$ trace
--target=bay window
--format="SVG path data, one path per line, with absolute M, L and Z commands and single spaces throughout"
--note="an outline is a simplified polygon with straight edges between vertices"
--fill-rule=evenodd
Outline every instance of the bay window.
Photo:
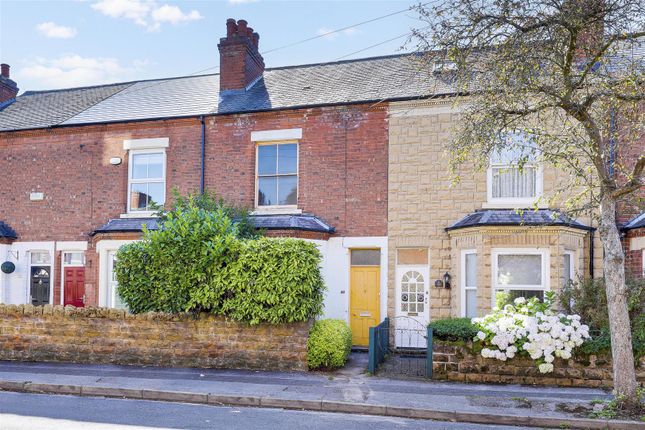
M 547 250 L 537 249 L 499 249 L 492 252 L 492 269 L 493 290 L 492 299 L 494 305 L 498 292 L 509 293 L 511 300 L 520 297 L 528 298 L 536 297 L 543 301 L 545 291 L 549 291 L 549 255 Z

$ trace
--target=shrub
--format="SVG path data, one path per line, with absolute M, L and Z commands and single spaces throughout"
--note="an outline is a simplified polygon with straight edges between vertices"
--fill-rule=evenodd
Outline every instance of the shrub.
M 551 373 L 554 368 L 552 364 L 556 356 L 568 360 L 572 355 L 573 349 L 582 345 L 583 341 L 589 337 L 587 326 L 580 323 L 580 316 L 572 315 L 556 314 L 551 310 L 555 296 L 553 292 L 547 292 L 543 303 L 534 297 L 527 300 L 522 297 L 515 299 L 514 304 L 506 305 L 502 308 L 496 307 L 491 314 L 471 320 L 480 330 L 474 339 L 484 347 L 481 351 L 481 355 L 486 358 L 493 358 L 503 361 L 513 358 L 516 354 L 527 355 L 537 363 L 540 373 Z
M 428 325 L 433 329 L 433 337 L 440 340 L 449 341 L 470 341 L 477 335 L 478 329 L 472 323 L 470 318 L 450 318 L 448 319 L 442 319 L 434 321 Z
M 281 323 L 306 320 L 318 314 L 322 309 L 324 286 L 319 267 L 321 256 L 315 244 L 296 239 L 245 239 L 240 237 L 240 223 L 232 220 L 224 208 L 214 209 L 198 205 L 194 199 L 189 198 L 164 215 L 160 230 L 153 231 L 144 230 L 143 240 L 121 247 L 117 254 L 116 275 L 119 285 L 118 293 L 132 313 L 155 311 L 172 313 L 185 312 L 208 312 L 255 324 L 262 322 Z
M 342 367 L 345 363 L 351 351 L 352 341 L 352 335 L 351 330 L 345 321 L 334 319 L 317 320 L 312 327 L 307 344 L 308 353 L 307 360 L 310 369 L 325 368 L 335 368 Z
M 584 355 L 592 354 L 609 353 L 611 349 L 608 314 L 604 279 L 599 278 L 595 279 L 580 279 L 574 283 L 570 283 L 564 286 L 559 295 L 559 305 L 565 312 L 579 314 L 592 330 L 592 337 L 586 340 L 580 350 Z M 630 316 L 632 332 L 633 348 L 636 358 L 645 355 L 645 280 L 641 279 L 627 278 L 626 283 L 628 295 L 628 309 Z

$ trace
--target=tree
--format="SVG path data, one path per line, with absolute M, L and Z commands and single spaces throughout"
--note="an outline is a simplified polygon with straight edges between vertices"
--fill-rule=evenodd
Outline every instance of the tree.
M 451 167 L 457 178 L 460 166 L 471 162 L 480 168 L 487 167 L 489 156 L 496 151 L 511 150 L 520 169 L 530 159 L 556 166 L 569 176 L 547 198 L 563 203 L 564 210 L 573 215 L 584 211 L 595 214 L 604 251 L 603 266 L 610 324 L 615 392 L 626 406 L 635 406 L 637 388 L 626 299 L 624 259 L 616 217 L 617 205 L 633 204 L 643 189 L 643 171 L 645 167 L 645 100 L 645 4 L 642 0 L 447 0 L 418 6 L 419 18 L 429 26 L 413 32 L 412 40 L 417 42 L 422 67 L 439 80 L 450 83 L 459 97 L 460 124 L 450 145 Z M 642 211 L 642 201 L 635 202 Z M 507 136 L 526 136 L 520 139 Z

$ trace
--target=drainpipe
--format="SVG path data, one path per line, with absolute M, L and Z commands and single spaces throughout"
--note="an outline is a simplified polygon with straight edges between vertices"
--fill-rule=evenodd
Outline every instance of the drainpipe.
M 201 130 L 201 165 L 200 188 L 200 193 L 203 194 L 205 193 L 205 124 L 204 115 L 200 116 Z
M 590 247 L 589 254 L 590 264 L 589 262 L 590 277 L 593 281 L 594 277 L 594 235 L 595 231 L 591 229 L 590 234 Z

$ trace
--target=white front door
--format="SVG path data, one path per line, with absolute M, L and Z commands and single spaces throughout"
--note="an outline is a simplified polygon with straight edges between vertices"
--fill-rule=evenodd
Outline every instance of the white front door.
M 427 346 L 426 331 L 429 320 L 429 267 L 425 265 L 411 266 L 398 266 L 396 272 L 396 311 L 395 332 L 395 342 L 397 347 L 423 348 Z

